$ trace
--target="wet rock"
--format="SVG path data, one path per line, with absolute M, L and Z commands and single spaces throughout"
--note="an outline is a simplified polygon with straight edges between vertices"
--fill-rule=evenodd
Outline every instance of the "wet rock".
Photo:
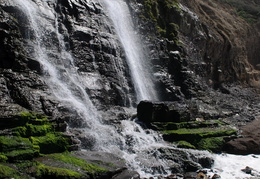
M 98 164 L 98 166 L 99 166 L 108 170 L 110 171 L 108 172 L 107 172 L 100 177 L 101 178 L 125 179 L 140 179 L 140 177 L 139 173 L 127 169 L 124 160 L 123 160 L 114 154 L 110 153 L 102 152 L 79 151 L 78 152 L 74 152 L 72 155 L 78 158 L 80 158 L 86 161 Z
M 113 176 L 112 178 L 115 179 L 140 179 L 140 177 L 139 173 L 138 173 L 134 171 L 125 170 L 119 174 Z
M 215 174 L 210 178 L 213 179 L 221 179 L 221 176 L 217 174 Z
M 246 168 L 241 170 L 242 171 L 247 174 L 251 174 L 253 169 L 247 166 Z
M 181 173 L 197 171 L 197 170 L 202 169 L 202 165 L 201 161 L 205 160 L 205 157 L 201 155 L 201 156 L 195 154 L 184 152 L 186 151 L 181 149 L 165 148 L 161 148 L 157 150 L 161 153 L 161 157 L 168 161 L 169 161 L 169 165 L 171 169 L 172 173 Z M 213 163 L 213 159 L 209 158 L 207 159 L 212 162 L 208 162 L 210 167 L 211 167 Z
M 189 173 L 185 173 L 183 179 L 196 179 L 197 177 L 197 173 L 195 172 L 187 172 Z

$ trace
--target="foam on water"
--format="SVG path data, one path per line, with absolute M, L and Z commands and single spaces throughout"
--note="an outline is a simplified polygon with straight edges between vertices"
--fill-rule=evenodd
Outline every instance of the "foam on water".
M 220 154 L 218 155 L 214 155 L 214 161 L 215 159 L 214 165 L 212 168 L 216 169 L 216 172 L 220 175 L 222 179 L 239 179 L 260 178 L 260 155 L 240 155 L 224 154 Z M 257 176 L 253 176 L 242 171 L 241 170 L 246 168 L 247 166 L 253 169 L 252 173 L 256 175 Z

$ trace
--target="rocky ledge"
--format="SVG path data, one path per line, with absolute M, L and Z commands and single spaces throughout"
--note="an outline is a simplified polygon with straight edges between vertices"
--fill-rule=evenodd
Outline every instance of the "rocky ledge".
M 197 98 L 194 98 L 181 101 L 161 102 L 141 101 L 137 107 L 138 119 L 144 123 L 146 127 L 159 131 L 167 142 L 171 142 L 178 147 L 204 150 L 208 150 L 216 153 L 225 152 L 239 154 L 259 154 L 259 148 L 260 142 L 258 138 L 259 128 L 257 127 L 259 123 L 259 108 L 258 110 L 259 104 L 257 102 L 259 98 L 258 94 L 252 95 L 252 89 L 244 89 L 236 87 L 227 87 L 229 94 L 218 93 L 213 91 L 205 96 L 203 95 Z

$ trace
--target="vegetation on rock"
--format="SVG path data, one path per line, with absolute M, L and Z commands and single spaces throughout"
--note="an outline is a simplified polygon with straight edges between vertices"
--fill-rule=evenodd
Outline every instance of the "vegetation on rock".
M 20 179 L 22 178 L 18 171 L 13 168 L 0 164 L 0 178 L 12 178 L 17 179 L 19 178 Z
M 202 150 L 208 150 L 214 152 L 221 152 L 223 147 L 225 143 L 224 139 L 237 133 L 237 130 L 230 128 L 224 127 L 226 128 L 220 127 L 218 128 L 198 128 L 192 129 L 182 128 L 174 130 L 168 130 L 162 131 L 164 139 L 168 141 L 175 142 L 177 142 L 177 147 L 191 148 L 195 149 L 194 148 Z
M 174 41 L 177 45 L 178 41 L 178 31 L 179 27 L 177 24 L 177 20 L 171 17 L 174 16 L 178 17 L 180 12 L 179 1 L 177 0 L 145 0 L 143 4 L 144 4 L 144 17 L 154 23 L 157 31 L 161 36 L 168 39 Z
M 73 156 L 68 151 L 70 146 L 70 142 L 68 138 L 64 137 L 62 133 L 55 130 L 54 123 L 50 121 L 47 117 L 39 114 L 30 113 L 26 112 L 27 113 L 21 113 L 15 120 L 15 125 L 6 125 L 8 126 L 13 126 L 7 130 L 13 135 L 0 135 L 0 162 L 2 163 L 0 166 L 0 178 L 10 177 L 15 178 L 29 178 L 33 177 L 40 178 L 94 178 L 109 171 L 97 165 L 89 163 L 82 159 Z
M 260 3 L 256 1 L 252 1 L 249 3 L 248 4 L 248 0 L 217 0 L 221 2 L 227 3 L 233 7 L 236 8 L 238 15 L 247 21 L 251 23 L 253 23 L 257 22 L 260 17 Z

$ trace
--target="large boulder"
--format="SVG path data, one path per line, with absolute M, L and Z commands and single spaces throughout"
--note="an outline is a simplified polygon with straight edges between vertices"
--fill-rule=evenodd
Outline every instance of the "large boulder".
M 138 119 L 146 123 L 157 122 L 180 122 L 189 121 L 190 119 L 190 114 L 188 110 L 188 108 L 184 103 L 183 105 L 179 103 L 175 102 L 156 102 L 146 101 L 142 101 L 138 104 L 137 109 L 137 115 Z
M 225 147 L 225 150 L 230 153 L 237 154 L 260 154 L 260 131 L 259 127 L 260 123 L 260 120 L 256 120 L 248 124 L 241 128 L 242 132 L 242 137 L 237 139 L 232 140 L 227 143 Z

